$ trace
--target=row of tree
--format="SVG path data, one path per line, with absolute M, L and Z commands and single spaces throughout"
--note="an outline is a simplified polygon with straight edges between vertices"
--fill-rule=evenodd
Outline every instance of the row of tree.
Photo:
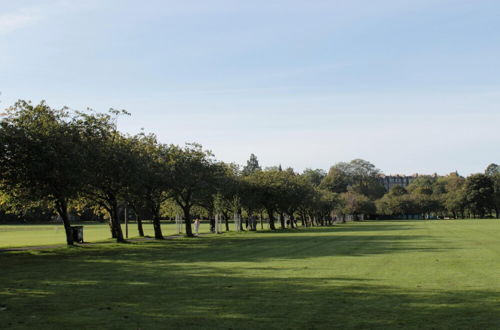
M 421 217 L 448 217 L 452 218 L 481 217 L 495 215 L 498 219 L 500 215 L 500 167 L 495 164 L 491 164 L 484 173 L 470 175 L 469 177 L 465 178 L 455 173 L 445 176 L 419 176 L 406 187 L 395 186 L 380 199 L 376 201 L 377 213 L 396 217 L 417 215 Z
M 275 229 L 276 217 L 285 228 L 285 216 L 293 218 L 298 211 L 314 219 L 328 215 L 335 201 L 334 194 L 318 190 L 303 177 L 290 170 L 282 171 L 279 167 L 262 171 L 255 156 L 242 170 L 236 165 L 217 161 L 212 154 L 197 144 L 188 144 L 183 147 L 160 143 L 153 134 L 126 135 L 117 130 L 117 118 L 127 112 L 113 110 L 105 114 L 90 111 L 80 112 L 67 109 L 54 109 L 43 103 L 36 105 L 21 100 L 7 110 L 7 115 L 2 121 L 0 127 L 0 201 L 2 209 L 15 213 L 28 208 L 41 206 L 51 209 L 59 215 L 64 226 L 68 244 L 74 244 L 69 213 L 91 209 L 108 214 L 111 235 L 119 242 L 124 242 L 120 221 L 120 208 L 125 205 L 138 214 L 150 214 L 156 239 L 163 239 L 160 221 L 165 206 L 174 204 L 177 212 L 182 212 L 186 225 L 186 236 L 193 236 L 191 229 L 192 208 L 203 208 L 211 219 L 216 214 L 221 214 L 227 220 L 232 213 L 244 214 L 248 217 L 265 212 L 271 229 Z M 139 232 L 143 234 L 142 226 L 139 218 Z
M 117 119 L 127 112 L 112 110 L 106 114 L 89 111 L 72 111 L 67 108 L 54 109 L 43 103 L 36 105 L 21 100 L 7 110 L 7 116 L 0 122 L 0 208 L 5 211 L 16 213 L 37 207 L 55 211 L 62 219 L 68 244 L 74 244 L 69 214 L 86 212 L 104 212 L 109 220 L 111 234 L 119 243 L 124 241 L 120 220 L 120 211 L 125 205 L 136 213 L 140 235 L 144 235 L 141 217 L 151 217 L 156 239 L 163 239 L 160 221 L 165 214 L 181 213 L 185 221 L 187 236 L 192 236 L 191 223 L 193 212 L 204 212 L 210 220 L 217 215 L 224 219 L 229 231 L 228 220 L 232 215 L 243 216 L 255 231 L 255 217 L 266 218 L 271 229 L 276 229 L 278 221 L 281 228 L 294 227 L 300 222 L 303 226 L 324 225 L 336 220 L 344 222 L 347 215 L 355 219 L 380 215 L 398 216 L 419 214 L 427 216 L 436 215 L 464 216 L 468 214 L 484 216 L 495 210 L 498 217 L 499 203 L 499 168 L 491 165 L 486 174 L 473 175 L 466 179 L 456 175 L 441 177 L 422 176 L 413 181 L 407 188 L 395 187 L 387 193 L 380 180 L 381 173 L 373 164 L 360 159 L 334 165 L 328 172 L 309 169 L 300 174 L 290 168 L 282 170 L 281 166 L 262 169 L 253 153 L 244 167 L 217 161 L 212 153 L 195 144 L 180 146 L 160 143 L 154 134 L 141 133 L 133 136 L 124 134 L 117 129 Z

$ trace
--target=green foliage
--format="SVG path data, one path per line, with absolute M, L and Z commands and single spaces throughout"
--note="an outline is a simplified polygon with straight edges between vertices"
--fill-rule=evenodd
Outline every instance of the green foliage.
M 497 173 L 492 176 L 492 179 L 494 187 L 493 202 L 493 206 L 496 212 L 496 217 L 500 219 L 500 173 Z
M 221 176 L 221 167 L 217 165 L 211 152 L 203 150 L 200 144 L 188 144 L 183 148 L 171 145 L 168 155 L 168 159 L 167 163 L 168 169 L 168 174 L 167 178 L 169 186 L 169 193 L 183 211 L 186 224 L 186 235 L 193 236 L 191 229 L 191 208 L 196 205 L 201 206 L 213 206 L 213 196 L 217 191 L 218 180 Z
M 247 162 L 246 166 L 243 167 L 242 174 L 243 176 L 247 176 L 259 171 L 263 170 L 262 169 L 259 164 L 257 157 L 252 153 L 250 156 L 249 160 Z
M 500 166 L 494 163 L 493 163 L 489 165 L 488 166 L 485 170 L 485 175 L 492 177 L 493 176 L 499 173 L 500 173 Z
M 357 215 L 364 214 L 374 214 L 376 211 L 375 204 L 366 196 L 361 194 L 354 191 L 349 191 L 342 194 L 341 197 L 343 201 L 342 205 L 343 205 L 342 213 L 347 214 Z
M 355 159 L 348 163 L 342 162 L 337 164 L 331 168 L 327 175 L 323 180 L 321 184 L 322 188 L 338 193 L 347 192 L 348 188 L 371 199 L 375 199 L 381 197 L 384 193 L 384 188 L 379 179 L 380 171 L 371 163 L 361 159 Z
M 465 198 L 467 205 L 471 210 L 473 214 L 483 218 L 489 210 L 494 207 L 493 199 L 495 190 L 493 180 L 489 177 L 483 174 L 475 174 L 470 176 L 466 179 L 464 188 L 465 194 Z
M 270 219 L 270 226 L 273 230 L 276 215 L 285 228 L 285 217 L 293 219 L 300 217 L 304 225 L 312 223 L 323 225 L 333 217 L 333 210 L 340 214 L 373 214 L 377 210 L 381 214 L 394 216 L 416 214 L 426 217 L 444 216 L 463 217 L 467 215 L 490 216 L 494 210 L 499 217 L 500 209 L 500 174 L 498 165 L 492 163 L 486 170 L 486 175 L 475 175 L 465 179 L 455 173 L 445 177 L 431 176 L 419 176 L 407 188 L 395 187 L 385 194 L 380 179 L 380 171 L 370 162 L 360 159 L 339 163 L 331 167 L 328 174 L 319 169 L 306 169 L 300 176 L 290 167 L 283 170 L 281 165 L 262 170 L 256 157 L 253 153 L 241 171 L 237 164 L 217 162 L 212 153 L 204 150 L 199 144 L 188 144 L 184 147 L 159 143 L 155 135 L 143 133 L 133 136 L 122 134 L 117 128 L 117 118 L 122 115 L 128 115 L 127 111 L 111 109 L 108 113 L 82 112 L 51 108 L 43 102 L 35 106 L 21 100 L 8 110 L 7 116 L 0 124 L 0 213 L 12 212 L 17 216 L 32 213 L 52 215 L 54 210 L 63 218 L 69 245 L 71 242 L 71 232 L 68 213 L 77 211 L 98 214 L 105 212 L 109 217 L 112 236 L 123 242 L 120 221 L 124 207 L 132 208 L 136 216 L 153 218 L 156 238 L 162 239 L 160 215 L 176 216 L 181 210 L 186 220 L 186 233 L 190 236 L 191 213 L 212 218 L 215 213 L 221 214 L 227 219 L 233 212 L 250 217 L 266 212 Z
M 464 217 L 464 213 L 466 206 L 464 187 L 465 179 L 457 174 L 450 174 L 450 175 L 438 178 L 435 183 L 434 192 L 442 204 L 442 208 L 447 212 L 445 213 L 450 214 L 455 218 Z
M 119 207 L 126 199 L 130 191 L 129 187 L 135 176 L 139 174 L 140 167 L 134 152 L 134 145 L 130 139 L 120 133 L 116 128 L 116 118 L 111 116 L 117 114 L 112 110 L 111 115 L 106 114 L 81 114 L 80 125 L 85 137 L 84 151 L 85 161 L 85 172 L 86 176 L 81 195 L 104 209 L 109 214 L 112 237 L 116 238 L 118 242 L 124 241 L 119 217 L 120 213 Z
M 347 174 L 341 169 L 333 165 L 330 169 L 326 177 L 322 181 L 320 185 L 321 188 L 337 193 L 346 192 L 349 184 L 349 179 Z
M 412 197 L 404 187 L 398 186 L 393 186 L 391 190 L 380 199 L 376 201 L 376 205 L 377 213 L 386 215 L 395 216 L 401 216 L 410 214 L 414 214 L 416 209 L 414 201 Z
M 315 187 L 316 187 L 320 186 L 321 182 L 323 181 L 327 174 L 324 170 L 320 169 L 314 169 L 316 170 L 310 169 L 308 168 L 303 171 L 302 175 L 306 180 L 308 182 L 314 186 Z
M 10 195 L 10 208 L 14 207 L 19 209 L 19 205 L 30 205 L 40 203 L 46 203 L 62 217 L 65 226 L 68 245 L 73 243 L 68 217 L 68 205 L 79 193 L 84 171 L 83 166 L 85 160 L 83 150 L 84 144 L 81 132 L 78 128 L 77 121 L 66 108 L 58 110 L 50 108 L 43 102 L 35 106 L 28 102 L 20 101 L 6 111 L 8 115 L 0 124 L 0 186 L 5 194 Z
M 432 195 L 433 193 L 433 188 L 435 183 L 437 179 L 437 177 L 428 175 L 422 175 L 424 176 L 419 176 L 416 178 L 408 185 L 407 190 L 411 193 L 423 195 Z

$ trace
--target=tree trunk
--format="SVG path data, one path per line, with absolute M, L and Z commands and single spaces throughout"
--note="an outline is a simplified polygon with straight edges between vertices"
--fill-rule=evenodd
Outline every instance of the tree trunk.
M 226 230 L 226 232 L 229 232 L 230 228 L 229 230 L 229 218 L 227 212 L 222 212 L 222 214 L 224 218 Z
M 117 237 L 117 236 L 113 223 L 113 218 L 111 214 L 111 212 L 109 212 L 109 220 L 108 224 L 110 229 L 111 234 L 111 238 L 116 239 Z
M 138 214 L 137 213 L 136 211 L 136 220 L 138 228 L 139 235 L 140 237 L 144 237 L 144 232 L 143 227 L 142 220 Z
M 71 227 L 69 220 L 67 209 L 67 205 L 65 201 L 59 201 L 57 202 L 56 203 L 56 208 L 58 213 L 61 217 L 62 218 L 63 224 L 65 230 L 67 245 L 69 246 L 74 245 L 73 235 Z
M 269 225 L 271 230 L 276 230 L 275 224 L 274 221 L 275 223 L 274 212 L 272 210 L 268 210 L 269 220 Z
M 240 219 L 240 231 L 244 231 L 243 225 L 243 221 L 241 221 L 243 217 L 242 218 L 242 214 L 241 207 L 238 211 L 238 215 Z
M 152 209 L 153 213 L 153 226 L 155 235 L 155 239 L 162 240 L 164 239 L 162 232 L 160 220 L 159 210 L 159 206 L 158 208 L 155 207 Z
M 125 241 L 123 237 L 123 234 L 122 229 L 120 223 L 118 211 L 118 207 L 115 201 L 112 206 L 112 211 L 110 215 L 112 228 L 115 235 L 116 241 L 119 243 L 124 243 Z
M 194 237 L 193 233 L 192 232 L 191 221 L 190 208 L 189 206 L 185 206 L 184 208 L 183 206 L 183 211 L 185 220 L 186 236 L 189 237 Z
M 280 226 L 281 224 L 281 229 L 285 229 L 286 227 L 284 216 L 282 212 L 279 214 Z
M 73 234 L 73 232 L 70 224 L 69 219 L 67 212 L 66 213 L 65 215 L 64 212 L 61 216 L 64 225 L 65 231 L 67 244 L 68 246 L 73 245 L 74 245 Z
M 210 232 L 215 233 L 216 233 L 216 229 L 215 218 L 210 215 L 209 215 L 208 219 L 209 217 L 210 228 Z

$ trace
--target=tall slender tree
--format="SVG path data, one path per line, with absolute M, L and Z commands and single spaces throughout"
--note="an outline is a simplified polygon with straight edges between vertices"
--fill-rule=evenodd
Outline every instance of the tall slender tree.
M 259 164 L 257 157 L 252 153 L 250 156 L 249 160 L 247 162 L 246 166 L 244 166 L 242 171 L 242 175 L 247 176 L 251 174 L 262 170 L 260 165 Z

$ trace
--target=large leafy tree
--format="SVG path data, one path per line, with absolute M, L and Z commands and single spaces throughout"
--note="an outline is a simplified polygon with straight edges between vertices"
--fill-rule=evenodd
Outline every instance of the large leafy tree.
M 377 212 L 381 214 L 393 216 L 405 215 L 405 216 L 412 213 L 414 209 L 413 201 L 405 188 L 400 186 L 393 186 L 391 190 L 380 199 L 376 201 Z
M 442 209 L 445 214 L 450 215 L 454 218 L 463 217 L 466 205 L 464 190 L 465 179 L 456 173 L 453 173 L 449 175 L 440 177 L 434 182 L 433 193 L 439 201 Z
M 248 191 L 245 183 L 242 179 L 241 172 L 239 166 L 233 163 L 225 163 L 221 162 L 217 164 L 220 170 L 218 171 L 219 175 L 217 181 L 217 195 L 213 203 L 217 212 L 223 215 L 225 221 L 226 231 L 229 231 L 229 222 L 230 214 L 234 212 L 241 213 L 241 208 L 245 207 L 247 211 L 247 215 L 251 217 L 256 209 L 256 205 L 253 201 L 253 195 Z
M 133 177 L 138 174 L 134 153 L 129 139 L 118 131 L 116 125 L 117 116 L 125 112 L 116 111 L 112 110 L 109 114 L 82 113 L 79 124 L 85 140 L 85 161 L 86 183 L 82 195 L 86 199 L 91 201 L 106 211 L 109 215 L 111 234 L 118 242 L 124 242 L 123 234 L 120 222 L 120 207 L 124 202 Z
M 301 174 L 304 179 L 315 187 L 318 187 L 326 176 L 327 174 L 324 170 L 320 169 L 312 169 L 308 168 L 304 170 L 302 174 Z
M 432 195 L 435 189 L 435 185 L 437 178 L 437 176 L 425 175 L 421 175 L 416 178 L 407 186 L 407 190 L 411 193 L 428 195 Z
M 483 174 L 473 174 L 466 179 L 464 189 L 466 202 L 468 207 L 475 216 L 483 217 L 494 207 L 493 203 L 494 193 L 494 183 L 492 179 L 488 176 Z
M 493 202 L 493 206 L 495 210 L 496 216 L 498 218 L 500 218 L 500 173 L 495 173 L 491 178 L 493 182 L 494 187 Z
M 353 191 L 349 191 L 342 194 L 341 197 L 343 201 L 342 203 L 343 207 L 343 213 L 353 215 L 355 220 L 358 220 L 360 215 L 366 215 L 375 213 L 376 210 L 374 202 L 364 195 Z
M 325 176 L 320 185 L 321 188 L 337 193 L 342 193 L 347 191 L 347 188 L 350 182 L 349 176 L 341 167 L 337 165 L 331 167 L 327 175 Z
M 302 214 L 309 208 L 303 203 L 312 200 L 313 188 L 312 184 L 308 182 L 306 178 L 294 173 L 293 170 L 281 171 L 278 169 L 271 168 L 263 171 L 256 172 L 245 178 L 246 188 L 249 192 L 248 194 L 253 196 L 252 200 L 254 204 L 260 205 L 261 208 L 265 209 L 269 217 L 269 225 L 272 230 L 276 230 L 275 221 L 275 215 L 278 214 L 282 229 L 286 227 L 284 215 L 288 215 L 291 219 L 290 226 L 294 226 L 294 218 L 296 211 L 302 210 Z
M 322 188 L 339 193 L 347 192 L 348 188 L 352 191 L 366 196 L 372 199 L 381 197 L 384 193 L 384 188 L 379 179 L 380 171 L 374 165 L 367 161 L 360 159 L 355 159 L 348 163 L 341 162 L 331 167 L 328 173 L 321 183 Z
M 163 239 L 160 221 L 160 213 L 162 204 L 169 198 L 168 187 L 168 162 L 169 146 L 158 143 L 156 136 L 153 134 L 139 134 L 130 139 L 132 156 L 131 160 L 134 164 L 134 171 L 129 178 L 127 200 L 134 208 L 137 214 L 141 208 L 146 208 L 153 217 L 153 226 L 156 239 Z
M 185 147 L 171 146 L 168 155 L 168 176 L 169 192 L 177 204 L 183 211 L 186 227 L 186 236 L 193 237 L 191 225 L 191 208 L 196 205 L 202 206 L 206 204 L 207 199 L 211 198 L 216 192 L 216 186 L 219 176 L 220 167 L 216 165 L 212 152 L 203 150 L 200 144 L 187 144 Z
M 493 163 L 489 165 L 488 166 L 485 171 L 485 174 L 492 179 L 494 185 L 493 204 L 497 218 L 500 218 L 500 166 L 496 164 Z
M 304 200 L 303 202 L 307 204 L 311 203 L 309 209 L 311 219 L 315 219 L 321 225 L 325 225 L 325 220 L 328 220 L 331 225 L 332 219 L 332 212 L 335 208 L 339 206 L 341 202 L 339 194 L 328 191 L 322 189 L 314 188 L 315 189 L 309 194 L 313 196 L 312 201 Z
M 37 105 L 24 101 L 20 101 L 7 110 L 7 117 L 0 123 L 0 183 L 11 196 L 21 202 L 47 202 L 61 217 L 65 230 L 67 244 L 72 246 L 73 240 L 68 214 L 69 203 L 76 198 L 85 180 L 82 165 L 84 161 L 82 150 L 83 144 L 80 132 L 71 113 L 65 108 L 59 110 L 53 109 L 43 102 Z
M 280 215 L 281 226 L 285 228 L 285 225 L 282 214 L 287 214 L 290 218 L 290 224 L 293 229 L 294 225 L 294 220 L 295 214 L 302 204 L 307 202 L 310 195 L 313 194 L 314 188 L 312 184 L 304 177 L 294 173 L 292 169 L 286 171 L 278 172 L 276 176 L 276 186 L 278 190 L 277 203 Z
M 256 201 L 264 209 L 265 209 L 269 218 L 269 226 L 271 230 L 276 230 L 275 221 L 275 215 L 278 210 L 278 200 L 280 197 L 280 191 L 278 187 L 276 177 L 280 171 L 276 170 L 267 170 L 265 171 L 258 171 L 244 178 L 248 188 L 251 190 Z

